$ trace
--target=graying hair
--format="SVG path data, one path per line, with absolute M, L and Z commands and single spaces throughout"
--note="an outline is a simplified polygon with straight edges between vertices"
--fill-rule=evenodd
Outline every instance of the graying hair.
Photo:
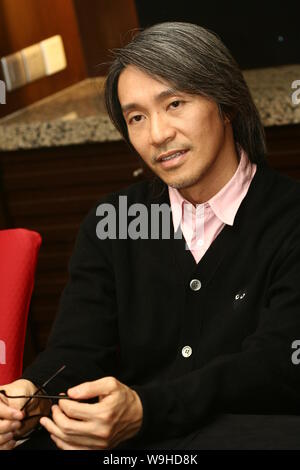
M 201 95 L 211 99 L 218 105 L 221 115 L 229 118 L 232 124 L 234 139 L 247 153 L 250 160 L 256 163 L 264 160 L 266 152 L 264 129 L 247 85 L 239 67 L 229 51 L 216 34 L 196 24 L 180 22 L 166 22 L 152 26 L 141 31 L 125 46 L 112 51 L 114 60 L 111 62 L 105 86 L 105 101 L 108 114 L 113 123 L 132 149 L 134 149 L 129 140 L 126 123 L 122 114 L 117 91 L 119 76 L 123 69 L 129 65 L 134 65 L 151 76 L 168 82 L 176 89 L 184 92 Z

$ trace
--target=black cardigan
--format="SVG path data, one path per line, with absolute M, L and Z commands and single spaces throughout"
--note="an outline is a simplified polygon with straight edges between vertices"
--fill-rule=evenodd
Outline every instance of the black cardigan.
M 95 234 L 99 218 L 94 207 L 82 222 L 70 264 L 70 279 L 62 295 L 58 313 L 47 348 L 24 373 L 23 377 L 40 384 L 64 363 L 68 367 L 47 386 L 48 392 L 60 392 L 73 385 L 105 376 L 112 376 L 136 390 L 142 401 L 144 412 L 143 425 L 136 438 L 165 439 L 190 433 L 200 427 L 206 418 L 217 412 L 242 413 L 300 413 L 300 366 L 292 363 L 292 343 L 300 337 L 300 184 L 270 169 L 266 162 L 259 166 L 247 194 L 238 210 L 233 226 L 225 226 L 197 265 L 190 251 L 185 250 L 185 239 L 174 239 L 173 224 L 170 217 L 171 239 L 99 240 Z M 117 207 L 120 194 L 128 196 L 128 206 L 133 203 L 154 204 L 170 203 L 166 184 L 161 183 L 162 192 L 148 182 L 141 182 L 101 200 Z M 201 289 L 193 290 L 189 284 L 193 278 L 201 281 Z M 184 346 L 189 346 L 191 354 L 182 354 Z

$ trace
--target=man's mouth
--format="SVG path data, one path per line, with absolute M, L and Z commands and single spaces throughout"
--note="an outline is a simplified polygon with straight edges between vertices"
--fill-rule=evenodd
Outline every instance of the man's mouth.
M 180 151 L 178 152 L 177 152 L 169 156 L 161 158 L 161 161 L 167 161 L 177 157 L 183 154 L 184 153 L 186 152 L 184 151 Z
M 158 163 L 160 163 L 163 167 L 167 168 L 175 165 L 181 161 L 183 157 L 188 151 L 188 149 L 184 149 L 186 150 L 182 150 L 173 152 L 168 152 L 164 155 L 159 156 L 158 159 Z

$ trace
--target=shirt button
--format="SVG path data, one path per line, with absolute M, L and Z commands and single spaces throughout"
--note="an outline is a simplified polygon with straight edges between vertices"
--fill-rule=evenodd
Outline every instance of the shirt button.
M 186 357 L 190 357 L 192 353 L 192 348 L 189 346 L 184 346 L 182 349 L 182 356 L 188 358 Z
M 194 291 L 198 291 L 201 287 L 201 283 L 198 279 L 194 279 L 190 281 L 190 288 Z

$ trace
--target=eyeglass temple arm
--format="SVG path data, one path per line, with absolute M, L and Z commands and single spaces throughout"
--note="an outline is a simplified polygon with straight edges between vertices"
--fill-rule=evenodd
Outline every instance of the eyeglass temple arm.
M 40 385 L 36 391 L 35 390 L 34 396 L 37 396 L 37 394 L 44 391 L 44 387 L 53 379 L 62 371 L 66 368 L 66 365 L 63 365 L 49 378 L 41 385 Z M 21 409 L 21 411 L 25 409 L 25 408 L 32 399 L 33 397 L 30 396 L 30 397 L 26 403 L 25 403 Z M 45 395 L 47 394 L 43 394 L 43 397 L 47 396 Z
M 13 395 L 8 395 L 6 391 L 4 390 L 0 390 L 0 393 L 4 395 L 7 398 L 17 398 L 15 399 L 22 398 L 32 398 L 51 399 L 67 399 L 75 401 L 77 401 L 76 399 L 72 398 L 65 394 L 59 395 L 44 395 L 40 394 L 28 395 L 17 395 L 11 396 Z

